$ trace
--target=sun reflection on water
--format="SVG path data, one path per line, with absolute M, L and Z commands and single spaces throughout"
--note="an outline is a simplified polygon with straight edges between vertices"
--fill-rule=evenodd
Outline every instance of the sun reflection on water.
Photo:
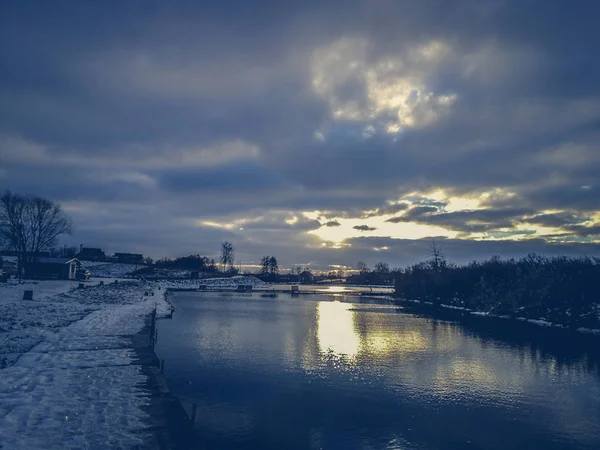
M 349 357 L 354 357 L 358 352 L 360 345 L 360 339 L 354 327 L 354 316 L 355 312 L 350 309 L 352 305 L 336 301 L 331 302 L 319 302 L 317 308 L 317 336 L 321 352 L 332 352 Z

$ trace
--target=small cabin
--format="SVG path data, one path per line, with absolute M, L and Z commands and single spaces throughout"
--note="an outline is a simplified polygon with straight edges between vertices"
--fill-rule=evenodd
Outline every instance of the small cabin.
M 310 283 L 314 282 L 314 275 L 309 271 L 303 271 L 299 276 L 299 281 L 303 283 Z
M 81 264 L 77 258 L 38 258 L 36 261 L 26 264 L 24 270 L 26 278 L 33 279 L 54 279 L 73 280 L 77 279 L 77 272 L 81 265 Z

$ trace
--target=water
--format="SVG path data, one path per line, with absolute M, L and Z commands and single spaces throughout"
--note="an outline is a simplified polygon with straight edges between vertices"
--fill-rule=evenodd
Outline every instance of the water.
M 508 331 L 506 323 L 496 332 L 480 320 L 473 326 L 412 315 L 392 305 L 357 303 L 358 298 L 314 295 L 295 298 L 283 293 L 274 298 L 256 294 L 212 293 L 179 293 L 171 298 L 177 309 L 172 320 L 160 321 L 157 353 L 166 360 L 165 371 L 169 384 L 187 409 L 193 403 L 198 404 L 197 427 L 208 449 L 528 449 L 600 449 L 600 366 L 594 354 L 581 349 L 580 343 L 545 331 Z

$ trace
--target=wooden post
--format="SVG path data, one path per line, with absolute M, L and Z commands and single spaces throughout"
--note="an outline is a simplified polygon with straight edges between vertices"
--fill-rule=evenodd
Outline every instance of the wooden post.
M 150 337 L 152 348 L 154 348 L 155 339 L 156 331 L 156 306 L 155 308 L 152 312 L 151 317 L 151 324 Z
M 164 369 L 165 361 L 163 358 L 161 361 L 161 365 L 160 370 L 161 374 L 164 373 Z
M 194 402 L 192 406 L 191 419 L 191 423 L 194 424 L 196 419 L 196 416 L 197 406 Z

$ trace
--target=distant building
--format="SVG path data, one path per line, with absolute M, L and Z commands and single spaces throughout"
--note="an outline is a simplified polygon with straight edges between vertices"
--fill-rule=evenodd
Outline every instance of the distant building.
M 115 253 L 113 257 L 117 260 L 115 261 L 121 263 L 136 264 L 143 264 L 144 259 L 142 254 L 124 253 Z
M 103 262 L 106 258 L 105 253 L 99 248 L 88 248 L 81 246 L 79 252 L 76 256 L 78 260 L 85 261 L 98 261 Z
M 300 282 L 306 283 L 310 283 L 314 281 L 314 275 L 309 271 L 304 271 L 300 273 L 299 278 Z
M 24 270 L 25 277 L 31 279 L 58 279 L 73 280 L 77 279 L 77 272 L 81 265 L 81 264 L 77 258 L 44 258 L 39 258 L 34 262 L 26 264 Z

